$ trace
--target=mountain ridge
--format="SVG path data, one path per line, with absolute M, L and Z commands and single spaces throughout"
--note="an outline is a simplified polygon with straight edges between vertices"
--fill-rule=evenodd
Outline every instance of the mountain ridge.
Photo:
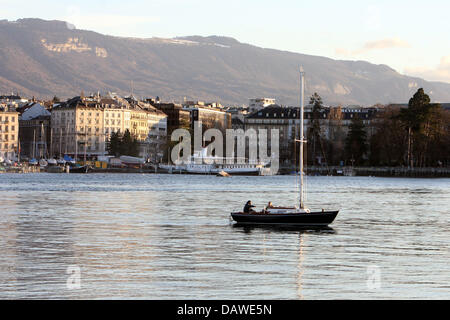
M 28 96 L 69 98 L 82 92 L 112 91 L 121 94 L 128 94 L 132 91 L 136 96 L 158 96 L 167 101 L 180 101 L 188 99 L 220 102 L 224 104 L 247 104 L 249 98 L 270 97 L 285 105 L 298 105 L 298 68 L 302 64 L 306 72 L 306 96 L 316 92 L 321 95 L 326 105 L 349 104 L 372 105 L 379 103 L 404 103 L 422 86 L 434 101 L 443 102 L 450 101 L 450 84 L 430 81 L 403 75 L 386 65 L 378 65 L 365 61 L 340 60 L 324 57 L 260 47 L 240 42 L 234 38 L 223 36 L 188 36 L 172 38 L 136 38 L 105 35 L 93 31 L 76 29 L 65 21 L 30 18 L 11 22 L 0 19 L 0 92 L 18 91 Z

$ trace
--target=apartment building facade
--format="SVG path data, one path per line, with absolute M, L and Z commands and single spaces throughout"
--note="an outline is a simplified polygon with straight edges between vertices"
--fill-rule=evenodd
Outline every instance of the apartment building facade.
M 139 141 L 140 156 L 146 158 L 154 157 L 150 152 L 160 151 L 149 147 L 156 135 L 162 145 L 167 132 L 167 114 L 143 109 L 141 106 L 128 103 L 125 99 L 116 96 L 112 97 L 105 97 L 95 96 L 93 97 L 76 97 L 53 108 L 52 113 L 52 138 L 53 154 L 60 156 L 66 154 L 79 158 L 86 154 L 86 158 L 107 155 L 107 144 L 112 133 L 123 133 L 127 130 Z M 158 134 L 155 134 L 155 122 L 158 123 L 156 130 Z
M 19 122 L 18 124 L 19 113 L 14 110 L 16 109 L 5 107 L 0 107 L 0 158 L 5 159 L 12 160 L 16 160 L 19 149 L 18 135 L 19 131 Z

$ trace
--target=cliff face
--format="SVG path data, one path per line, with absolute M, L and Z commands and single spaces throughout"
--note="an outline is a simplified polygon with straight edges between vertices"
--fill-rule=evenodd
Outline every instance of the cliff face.
M 294 105 L 298 104 L 299 66 L 303 65 L 306 72 L 306 95 L 318 92 L 327 104 L 355 104 L 372 105 L 376 103 L 407 102 L 419 87 L 423 87 L 434 101 L 450 101 L 450 84 L 431 82 L 402 75 L 385 65 L 376 65 L 361 61 L 341 61 L 320 57 L 262 48 L 241 43 L 234 39 L 223 37 L 189 37 L 170 39 L 149 38 L 145 39 L 112 37 L 85 30 L 77 30 L 63 21 L 47 21 L 36 19 L 23 19 L 16 22 L 0 21 L 0 92 L 18 91 L 22 94 L 49 97 L 56 95 L 61 98 L 71 97 L 82 92 L 112 91 L 123 94 L 129 93 L 132 86 L 135 96 L 158 96 L 165 100 L 195 99 L 237 104 L 247 104 L 250 97 L 275 97 L 278 103 Z

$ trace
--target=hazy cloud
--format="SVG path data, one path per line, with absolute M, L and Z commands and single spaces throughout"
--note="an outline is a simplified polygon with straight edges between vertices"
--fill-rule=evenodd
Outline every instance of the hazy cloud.
M 374 50 L 378 50 L 398 48 L 409 48 L 412 46 L 408 42 L 397 38 L 389 38 L 385 39 L 367 42 L 360 48 L 353 50 L 342 48 L 336 48 L 335 51 L 336 55 L 343 56 L 351 57 L 352 56 L 364 54 L 370 51 Z
M 364 45 L 363 50 L 383 49 L 392 48 L 409 48 L 411 47 L 409 43 L 403 40 L 397 38 L 393 38 L 391 39 L 385 39 L 376 41 L 368 42 Z
M 88 14 L 82 13 L 79 7 L 75 6 L 69 6 L 67 9 L 67 14 L 65 19 L 69 24 L 73 24 L 76 28 L 83 29 L 101 31 L 105 32 L 105 30 L 118 27 L 125 28 L 139 24 L 151 23 L 158 22 L 160 19 L 154 16 L 139 16 L 116 14 L 105 14 L 101 13 L 97 14 Z
M 405 68 L 404 73 L 410 75 L 424 78 L 431 81 L 437 81 L 450 82 L 450 55 L 442 57 L 439 64 L 434 68 L 413 67 Z

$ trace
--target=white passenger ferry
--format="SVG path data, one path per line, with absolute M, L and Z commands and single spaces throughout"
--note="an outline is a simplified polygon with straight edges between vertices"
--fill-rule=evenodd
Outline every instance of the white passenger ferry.
M 187 163 L 181 165 L 173 166 L 172 170 L 167 171 L 174 173 L 203 174 L 218 174 L 224 172 L 230 175 L 268 175 L 271 169 L 267 167 L 267 164 L 261 162 L 248 160 L 243 158 L 231 157 L 227 157 L 207 156 L 207 148 L 202 148 L 202 150 L 196 152 L 192 155 Z M 168 169 L 166 164 L 163 168 L 160 164 L 160 168 Z
M 191 157 L 189 162 L 185 166 L 187 173 L 196 174 L 218 174 L 221 172 L 225 172 L 231 175 L 263 175 L 267 171 L 266 164 L 261 162 L 248 160 L 244 158 L 208 156 L 206 147 L 201 150 L 194 153 Z

